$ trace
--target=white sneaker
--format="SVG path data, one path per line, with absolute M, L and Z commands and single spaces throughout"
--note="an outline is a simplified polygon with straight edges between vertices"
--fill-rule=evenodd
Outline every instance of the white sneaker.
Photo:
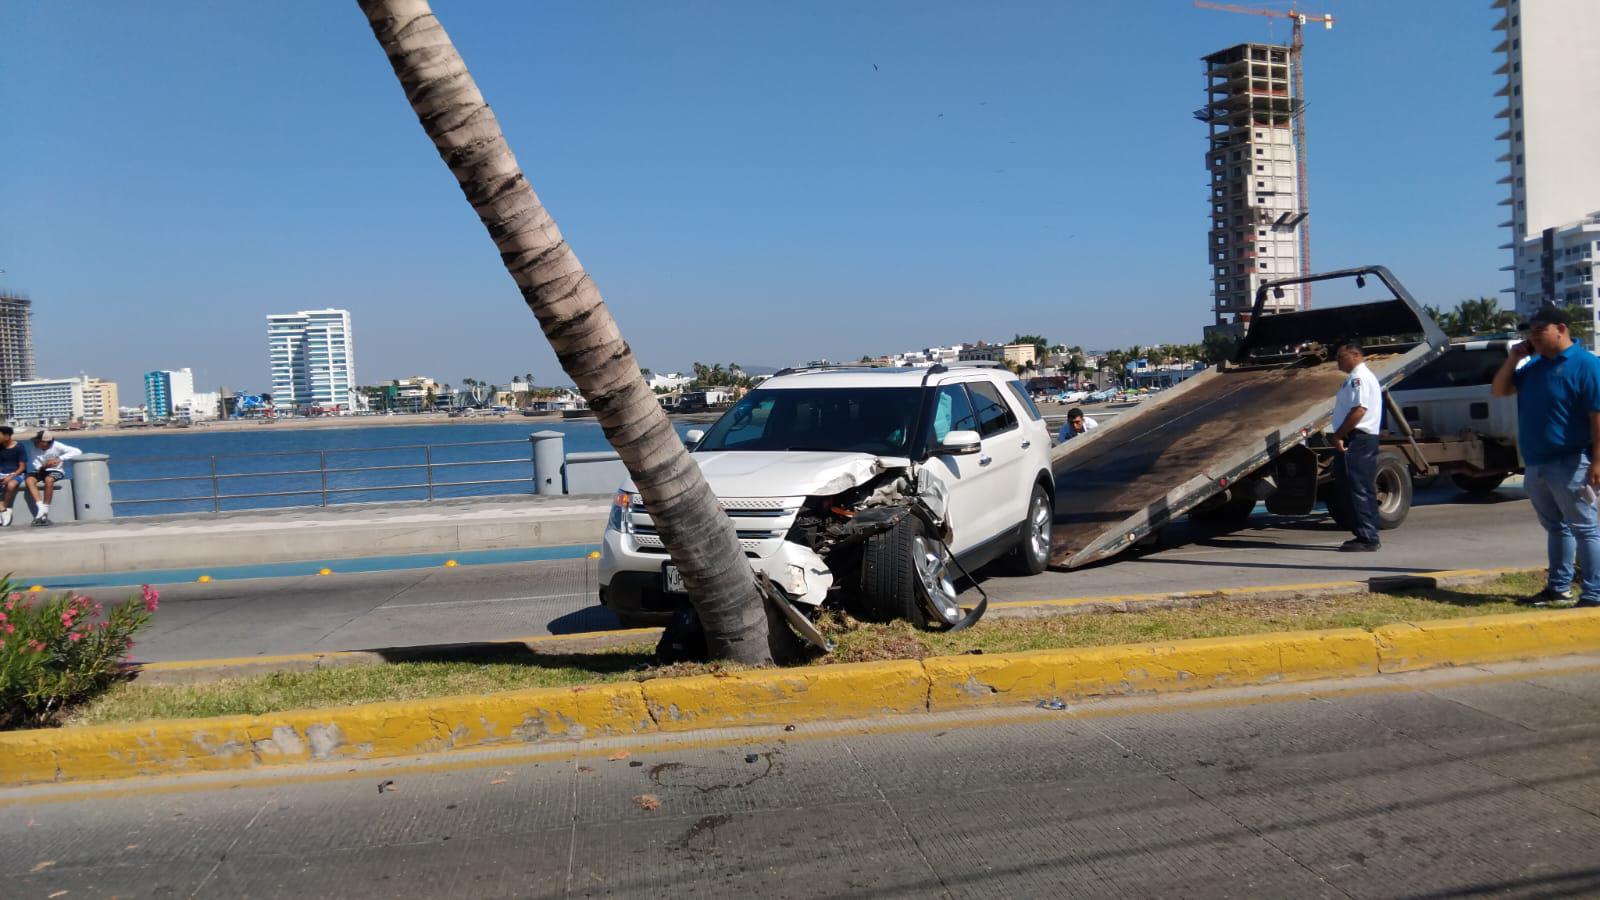
M 11 525 L 13 514 L 12 510 L 8 509 L 0 510 L 0 527 L 7 527 Z

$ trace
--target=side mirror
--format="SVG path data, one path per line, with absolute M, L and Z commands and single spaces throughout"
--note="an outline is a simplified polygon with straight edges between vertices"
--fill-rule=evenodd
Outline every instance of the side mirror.
M 684 434 L 684 443 L 691 449 L 698 445 L 705 437 L 705 431 L 700 429 L 691 429 Z
M 949 455 L 965 455 L 977 453 L 981 450 L 981 436 L 977 431 L 963 430 L 949 432 L 936 450 L 936 454 Z

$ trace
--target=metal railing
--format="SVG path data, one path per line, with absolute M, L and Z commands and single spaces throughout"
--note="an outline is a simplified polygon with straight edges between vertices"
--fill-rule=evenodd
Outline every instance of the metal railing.
M 462 448 L 529 446 L 528 440 L 497 440 L 428 445 L 401 445 L 367 448 L 316 449 L 228 454 L 147 457 L 113 460 L 116 472 L 153 468 L 158 474 L 136 477 L 111 478 L 112 505 L 122 516 L 157 504 L 182 505 L 194 512 L 193 505 L 209 503 L 213 512 L 239 508 L 273 508 L 289 506 L 326 506 L 350 495 L 419 492 L 432 502 L 444 490 L 452 496 L 472 496 L 490 492 L 485 487 L 519 484 L 533 490 L 533 461 L 528 451 L 513 457 L 454 458 Z M 527 473 L 511 477 L 446 480 L 450 472 L 471 467 L 504 467 L 512 465 L 527 466 Z M 380 455 L 401 456 L 414 455 L 417 460 L 368 465 L 345 465 L 344 457 Z M 159 484 L 173 489 L 160 496 L 116 496 L 119 486 L 125 494 L 130 488 Z M 256 490 L 249 479 L 279 479 L 299 482 L 292 489 Z M 316 467 L 295 468 L 283 459 L 316 457 Z M 269 504 L 249 503 L 270 498 L 307 498 L 307 502 Z M 194 469 L 177 474 L 164 474 L 173 467 Z M 198 486 L 199 492 L 186 492 L 177 485 Z M 242 490 L 224 490 L 235 485 Z

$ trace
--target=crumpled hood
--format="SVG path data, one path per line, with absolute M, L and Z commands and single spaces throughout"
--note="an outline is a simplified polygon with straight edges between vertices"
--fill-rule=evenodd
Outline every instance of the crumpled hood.
M 829 496 L 866 483 L 882 471 L 910 466 L 910 459 L 880 456 L 856 452 L 769 452 L 716 451 L 692 453 L 691 458 L 699 464 L 713 492 L 720 498 L 767 497 Z M 624 490 L 637 491 L 630 478 L 624 485 Z

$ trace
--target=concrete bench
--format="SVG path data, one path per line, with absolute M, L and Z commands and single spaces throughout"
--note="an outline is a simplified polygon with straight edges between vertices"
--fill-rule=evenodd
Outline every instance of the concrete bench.
M 78 520 L 72 482 L 68 479 L 57 482 L 51 502 L 51 522 L 73 522 Z M 18 490 L 17 496 L 13 503 L 13 526 L 31 519 L 37 514 L 37 508 L 25 486 Z

